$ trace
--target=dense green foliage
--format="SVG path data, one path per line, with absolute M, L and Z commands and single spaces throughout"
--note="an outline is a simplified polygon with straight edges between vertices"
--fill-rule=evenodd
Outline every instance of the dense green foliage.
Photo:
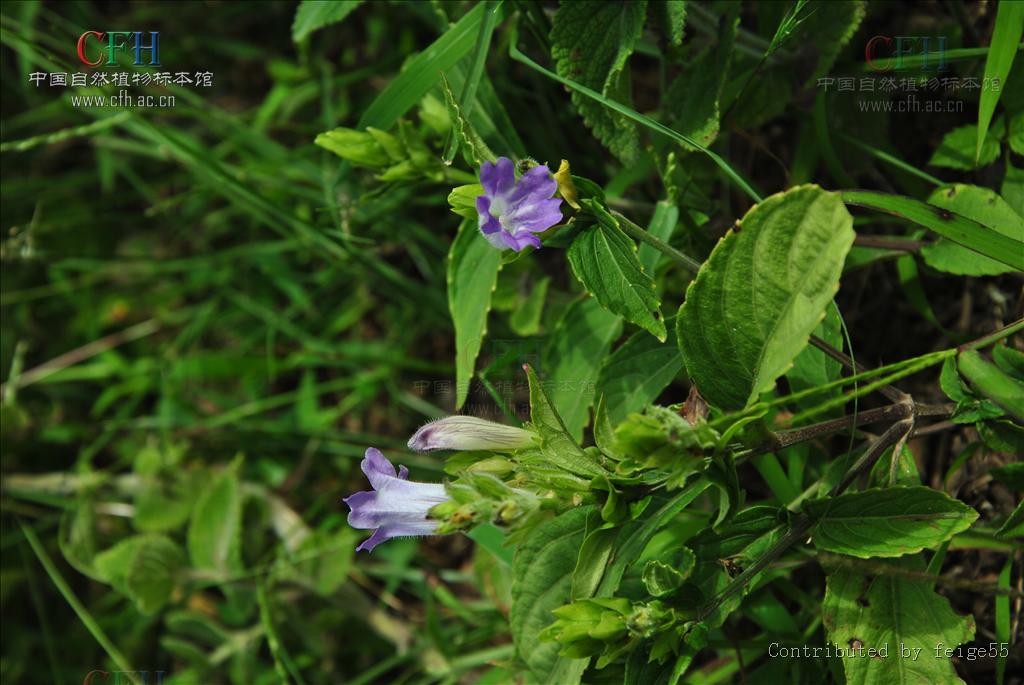
M 1021 682 L 1024 439 L 1024 3 L 711 2 L 644 0 L 303 2 L 2 4 L 2 330 L 2 653 L 0 678 L 20 683 L 125 682 L 262 684 L 377 683 L 890 683 Z M 369 489 L 359 461 L 370 446 L 409 468 L 411 482 L 437 484 L 436 537 L 389 539 L 368 555 L 353 550 L 370 532 L 351 528 L 342 498 Z M 547 165 L 563 216 L 535 248 L 498 250 L 478 229 L 504 207 L 478 218 L 477 197 L 495 194 L 480 168 L 501 158 L 513 159 L 519 180 Z M 175 98 L 172 106 L 81 105 L 78 96 L 113 96 L 120 87 L 99 81 L 56 87 L 32 74 L 142 72 L 212 72 L 213 84 L 131 84 L 131 93 Z M 159 30 L 161 65 L 83 67 L 75 48 L 84 31 Z M 459 412 L 526 429 L 500 431 L 466 418 L 421 429 L 454 450 L 416 453 L 422 423 Z

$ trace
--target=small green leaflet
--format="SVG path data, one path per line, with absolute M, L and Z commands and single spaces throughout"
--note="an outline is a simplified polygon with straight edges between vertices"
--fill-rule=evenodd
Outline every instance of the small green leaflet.
M 298 6 L 292 27 L 292 38 L 294 42 L 299 43 L 312 33 L 329 25 L 339 23 L 362 4 L 362 0 L 302 0 Z
M 241 526 L 242 502 L 236 464 L 214 478 L 199 497 L 192 513 L 187 535 L 187 545 L 190 559 L 195 568 L 203 570 L 225 572 L 241 570 Z
M 653 279 L 644 270 L 638 258 L 636 245 L 622 231 L 613 217 L 594 200 L 580 200 L 598 218 L 598 224 L 583 231 L 575 238 L 568 251 L 568 258 L 575 276 L 603 307 L 644 328 L 661 341 L 666 339 L 667 333 Z
M 689 287 L 677 320 L 677 338 L 686 369 L 705 399 L 723 409 L 742 409 L 775 384 L 775 380 L 788 369 L 818 325 L 838 287 L 844 259 L 853 241 L 852 219 L 838 195 L 807 184 L 770 197 L 752 208 L 737 226 L 721 239 Z
M 1024 219 L 1001 197 L 991 189 L 965 184 L 953 184 L 935 190 L 928 199 L 928 203 L 947 210 L 976 222 L 990 230 L 1008 237 L 1020 243 L 1024 251 Z M 1002 274 L 1014 270 L 1005 263 L 989 258 L 945 238 L 940 238 L 936 243 L 922 247 L 921 255 L 930 267 L 952 274 L 977 276 Z

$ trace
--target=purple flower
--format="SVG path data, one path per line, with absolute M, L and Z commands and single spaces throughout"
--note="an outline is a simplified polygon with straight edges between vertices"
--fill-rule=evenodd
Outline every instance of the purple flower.
M 438 522 L 427 518 L 428 512 L 433 506 L 450 500 L 442 484 L 412 482 L 407 480 L 408 470 L 404 465 L 397 472 L 393 464 L 377 448 L 367 448 L 361 467 L 374 490 L 357 492 L 344 500 L 351 510 L 348 519 L 349 526 L 359 529 L 375 529 L 373 535 L 358 546 L 356 551 L 371 551 L 376 545 L 394 537 L 429 535 L 435 532 Z
M 561 200 L 553 197 L 558 185 L 547 166 L 541 165 L 531 168 L 516 182 L 513 161 L 501 156 L 495 165 L 485 161 L 480 170 L 480 179 L 485 192 L 476 199 L 480 231 L 498 249 L 510 248 L 518 252 L 530 245 L 539 248 L 541 244 L 540 238 L 535 235 L 562 221 L 560 208 Z
M 413 450 L 425 452 L 444 449 L 473 451 L 478 450 L 508 451 L 528 446 L 534 443 L 535 434 L 526 430 L 501 424 L 472 416 L 455 415 L 430 422 L 419 429 L 408 441 L 408 447 Z

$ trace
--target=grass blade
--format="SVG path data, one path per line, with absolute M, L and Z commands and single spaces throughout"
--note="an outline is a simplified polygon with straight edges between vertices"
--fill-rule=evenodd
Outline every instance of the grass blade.
M 1020 49 L 1021 36 L 1024 29 L 1024 2 L 1003 0 L 999 2 L 994 30 L 985 65 L 984 84 L 992 84 L 997 79 L 999 84 L 1005 84 L 1016 54 Z M 1002 89 L 989 88 L 982 88 L 980 96 L 975 160 L 978 161 Z
M 1024 244 L 981 225 L 964 217 L 913 198 L 873 191 L 850 190 L 841 192 L 842 199 L 848 204 L 873 209 L 900 217 L 924 227 L 954 242 L 1019 270 L 1024 270 Z
M 485 4 L 478 4 L 468 13 L 423 51 L 410 61 L 408 65 L 374 100 L 361 115 L 357 127 L 361 129 L 371 126 L 384 130 L 391 128 L 397 120 L 419 101 L 439 80 L 440 72 L 448 70 L 466 55 L 475 44 L 486 9 Z

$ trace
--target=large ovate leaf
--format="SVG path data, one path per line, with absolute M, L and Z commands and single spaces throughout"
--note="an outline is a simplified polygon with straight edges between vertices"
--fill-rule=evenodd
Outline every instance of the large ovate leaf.
M 819 549 L 862 558 L 900 556 L 936 546 L 969 527 L 978 515 L 971 507 L 940 492 L 923 486 L 874 489 L 811 501 L 805 505 L 804 512 L 813 519 L 812 540 Z
M 447 276 L 448 300 L 455 330 L 456 352 L 456 409 L 461 408 L 467 397 L 476 362 L 486 331 L 487 317 L 500 266 L 500 251 L 491 245 L 479 231 L 474 221 L 470 219 L 462 222 L 450 249 Z
M 952 610 L 947 599 L 937 594 L 929 582 L 892 575 L 869 576 L 847 570 L 839 570 L 827 576 L 823 613 L 823 622 L 831 645 L 846 649 L 863 646 L 864 650 L 886 648 L 886 657 L 852 656 L 841 659 L 848 685 L 872 685 L 878 683 L 901 683 L 907 685 L 935 685 L 939 683 L 961 683 L 945 651 L 971 640 L 975 631 L 973 618 L 960 616 Z M 911 570 L 919 570 L 922 565 L 915 560 L 902 563 Z
M 641 331 L 634 334 L 608 358 L 600 372 L 597 384 L 598 392 L 603 398 L 608 418 L 614 426 L 624 420 L 628 414 L 640 411 L 658 397 L 682 369 L 682 361 L 675 338 L 674 318 L 668 321 L 669 338 L 663 343 Z
M 578 0 L 571 2 L 562 2 L 553 19 L 551 32 L 552 54 L 558 74 L 629 106 L 629 75 L 624 66 L 642 32 L 647 0 L 617 3 L 600 0 Z M 634 123 L 589 98 L 573 91 L 572 100 L 587 126 L 591 128 L 595 136 L 625 163 L 634 160 L 639 152 L 639 133 Z
M 636 245 L 620 228 L 613 217 L 590 200 L 583 200 L 598 218 L 599 223 L 581 232 L 574 240 L 568 251 L 568 258 L 575 276 L 603 307 L 646 329 L 660 340 L 664 341 L 667 333 L 653 279 L 644 270 L 638 258 Z
M 545 354 L 545 375 L 548 380 L 548 395 L 574 441 L 582 440 L 584 428 L 589 421 L 589 410 L 593 402 L 600 366 L 594 362 L 605 358 L 612 344 L 622 331 L 621 317 L 606 310 L 593 298 L 587 297 L 573 303 L 566 312 L 554 333 Z
M 531 423 L 538 433 L 541 441 L 541 451 L 551 464 L 581 476 L 594 476 L 603 475 L 604 471 L 599 464 L 584 451 L 568 432 L 562 420 L 553 407 L 540 382 L 531 367 L 526 368 L 530 389 Z
M 541 631 L 554 621 L 553 610 L 571 601 L 572 579 L 580 548 L 583 543 L 588 516 L 596 510 L 593 506 L 572 509 L 538 527 L 517 550 L 513 566 L 512 601 L 509 618 L 511 631 L 519 657 L 526 663 L 533 675 L 530 682 L 560 684 L 578 681 L 587 663 L 587 659 L 565 659 L 558 656 L 561 645 L 556 642 L 543 642 L 538 637 Z
M 236 571 L 241 568 L 241 531 L 242 499 L 236 467 L 233 466 L 211 480 L 200 495 L 192 512 L 187 535 L 187 546 L 192 565 L 197 569 L 221 572 Z
M 843 262 L 853 240 L 852 219 L 839 196 L 813 185 L 805 185 L 770 197 L 751 209 L 740 223 L 722 238 L 689 287 L 677 320 L 677 338 L 687 371 L 706 400 L 724 409 L 741 409 L 773 386 L 776 379 L 787 370 L 825 314 L 825 309 L 838 288 Z
M 1024 252 L 1024 219 L 1005 200 L 991 189 L 966 184 L 953 184 L 934 191 L 928 199 L 929 204 L 948 210 L 976 222 L 990 230 L 1006 236 L 1020 243 L 1020 249 Z M 1014 270 L 1011 266 L 980 254 L 945 238 L 941 238 L 936 242 L 922 248 L 921 254 L 927 264 L 933 268 L 952 274 L 978 276 L 1003 274 Z

